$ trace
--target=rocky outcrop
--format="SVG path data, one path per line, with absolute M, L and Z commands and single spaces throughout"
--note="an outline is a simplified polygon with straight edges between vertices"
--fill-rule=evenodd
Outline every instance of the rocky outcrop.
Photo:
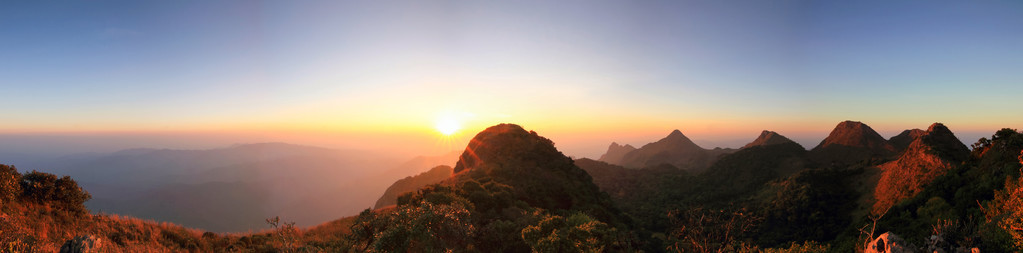
M 749 143 L 741 148 L 744 149 L 756 146 L 764 146 L 781 144 L 790 143 L 794 143 L 793 141 L 777 133 L 772 131 L 764 130 L 753 142 Z
M 65 242 L 63 246 L 60 249 L 59 253 L 83 253 L 100 252 L 100 248 L 102 247 L 102 239 L 98 237 L 90 235 L 76 237 Z
M 627 144 L 623 146 L 613 141 L 605 154 L 601 156 L 598 160 L 611 164 L 621 164 L 622 160 L 626 154 L 637 149 L 632 146 Z
M 925 133 L 910 144 L 898 159 L 881 165 L 881 175 L 874 193 L 875 202 L 873 210 L 878 213 L 902 200 L 913 197 L 932 181 L 967 159 L 970 151 L 947 127 L 940 123 L 933 123 Z
M 893 233 L 887 232 L 882 234 L 868 244 L 863 253 L 911 253 L 915 252 L 914 247 L 905 242 L 906 241 Z
M 874 130 L 865 124 L 854 121 L 844 121 L 837 125 L 833 131 L 818 146 L 811 150 L 811 156 L 815 161 L 826 164 L 832 163 L 849 164 L 873 158 L 890 158 L 895 152 L 894 147 L 890 144 Z

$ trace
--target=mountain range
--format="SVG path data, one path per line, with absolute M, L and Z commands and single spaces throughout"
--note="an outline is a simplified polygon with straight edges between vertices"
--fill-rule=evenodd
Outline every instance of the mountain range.
M 861 121 L 840 122 L 819 145 L 809 150 L 778 133 L 766 130 L 741 149 L 702 149 L 677 130 L 662 139 L 639 148 L 613 143 L 601 160 L 571 159 L 560 152 L 551 140 L 513 124 L 498 124 L 478 133 L 461 152 L 450 154 L 455 166 L 425 165 L 447 161 L 445 157 L 419 158 L 388 170 L 408 176 L 389 178 L 392 185 L 371 196 L 378 200 L 372 209 L 306 229 L 297 229 L 277 218 L 267 220 L 275 230 L 242 234 L 191 233 L 147 223 L 126 223 L 103 215 L 85 214 L 92 222 L 53 223 L 48 216 L 76 210 L 64 195 L 40 195 L 37 184 L 27 184 L 12 206 L 2 209 L 6 218 L 0 221 L 0 229 L 51 226 L 65 232 L 71 226 L 112 242 L 112 251 L 136 248 L 170 251 L 193 250 L 389 252 L 413 249 L 424 251 L 540 252 L 593 251 L 627 252 L 730 251 L 753 252 L 851 252 L 889 243 L 870 241 L 884 231 L 883 240 L 900 235 L 913 250 L 1005 252 L 1023 250 L 1016 222 L 1023 214 L 1018 204 L 1023 146 L 1023 133 L 1005 128 L 967 148 L 946 125 L 935 123 L 925 130 L 907 130 L 887 140 Z M 172 194 L 156 195 L 172 202 L 164 209 L 175 210 L 173 205 L 194 198 L 214 202 L 207 189 L 239 196 L 266 189 L 212 180 L 208 188 L 184 189 L 195 185 L 163 185 L 180 189 Z M 66 235 L 27 236 L 15 242 L 0 237 L 0 243 L 75 243 Z M 141 228 L 157 233 L 161 239 L 122 232 Z M 344 179 L 353 186 L 376 177 L 369 174 Z M 154 150 L 132 150 L 116 154 L 120 156 L 152 155 Z M 259 205 L 238 196 L 224 205 Z M 271 161 L 290 158 L 292 153 L 274 151 Z M 35 173 L 15 174 L 28 180 L 46 179 Z M 216 178 L 218 170 L 203 169 L 201 175 Z M 59 212 L 35 212 L 36 208 L 50 208 Z M 0 181 L 13 169 L 0 170 Z M 252 152 L 253 147 L 241 147 L 239 152 Z M 56 188 L 61 193 L 75 187 Z M 302 168 L 287 173 L 304 173 Z

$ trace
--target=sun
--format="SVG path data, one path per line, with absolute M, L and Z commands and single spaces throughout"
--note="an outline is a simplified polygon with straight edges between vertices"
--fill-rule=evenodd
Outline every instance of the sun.
M 455 118 L 451 116 L 442 116 L 436 120 L 435 125 L 435 129 L 439 132 L 444 135 L 449 136 L 455 133 L 461 129 L 461 125 L 459 121 Z

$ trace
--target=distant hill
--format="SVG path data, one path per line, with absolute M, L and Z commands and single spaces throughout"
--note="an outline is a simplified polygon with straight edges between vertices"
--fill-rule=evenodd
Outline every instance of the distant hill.
M 60 174 L 66 174 L 78 179 L 82 186 L 88 188 L 94 197 L 86 205 L 92 210 L 171 222 L 197 228 L 220 232 L 237 232 L 263 228 L 265 217 L 281 216 L 302 226 L 310 226 L 345 215 L 353 215 L 366 208 L 370 208 L 390 184 L 403 177 L 420 173 L 438 165 L 453 165 L 457 158 L 455 153 L 435 157 L 423 156 L 405 161 L 379 153 L 355 150 L 339 150 L 281 143 L 259 143 L 204 150 L 133 149 L 107 154 L 96 154 L 67 157 L 51 163 L 46 168 Z
M 636 148 L 628 144 L 622 146 L 615 142 L 612 142 L 605 154 L 600 157 L 598 160 L 613 164 L 620 164 L 625 155 L 630 152 L 636 150 Z
M 741 148 L 744 149 L 756 146 L 764 146 L 781 144 L 790 143 L 795 143 L 795 142 L 777 133 L 772 131 L 764 130 L 755 140 L 749 143 Z
M 442 165 L 433 168 L 426 172 L 414 176 L 410 176 L 399 180 L 393 183 L 376 202 L 373 208 L 378 209 L 387 206 L 394 205 L 397 203 L 397 199 L 400 195 L 418 190 L 428 185 L 435 184 L 449 178 L 453 173 L 453 167 Z
M 900 201 L 914 196 L 933 180 L 963 162 L 968 158 L 970 151 L 947 127 L 940 123 L 934 123 L 921 135 L 912 142 L 898 159 L 881 165 L 881 175 L 874 196 L 877 201 L 872 208 L 876 212 L 880 212 Z
M 652 143 L 647 144 L 635 150 L 628 152 L 622 157 L 620 165 L 629 168 L 641 168 L 655 166 L 662 164 L 669 164 L 678 168 L 693 171 L 702 171 L 711 165 L 721 155 L 730 153 L 736 151 L 733 149 L 724 149 L 718 148 L 709 150 L 698 146 L 694 143 L 679 130 L 674 130 L 667 137 Z
M 925 135 L 926 131 L 919 129 L 908 129 L 910 130 L 905 130 L 899 134 L 889 139 L 888 142 L 894 147 L 896 151 L 901 152 L 908 148 L 911 143 L 919 137 Z
M 827 137 L 816 147 L 811 150 L 811 157 L 818 162 L 825 164 L 835 163 L 846 164 L 857 162 L 873 158 L 889 158 L 895 154 L 895 148 L 890 144 L 874 130 L 865 124 L 855 121 L 845 121 L 838 124 Z

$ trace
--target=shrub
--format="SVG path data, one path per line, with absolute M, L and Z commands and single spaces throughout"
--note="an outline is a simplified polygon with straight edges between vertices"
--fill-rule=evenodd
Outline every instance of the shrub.
M 89 193 L 77 185 L 77 182 L 67 176 L 62 177 L 58 179 L 56 175 L 35 171 L 22 175 L 20 182 L 22 190 L 22 196 L 25 200 L 41 204 L 49 204 L 52 206 L 72 213 L 79 214 L 87 213 L 84 203 L 92 197 Z
M 0 164 L 0 207 L 4 203 L 13 201 L 22 191 L 21 186 L 19 182 L 21 175 L 14 166 L 11 166 Z

